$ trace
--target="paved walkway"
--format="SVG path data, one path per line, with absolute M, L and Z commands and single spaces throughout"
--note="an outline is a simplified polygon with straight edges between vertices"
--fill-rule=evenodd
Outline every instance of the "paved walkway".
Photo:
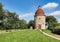
M 40 30 L 43 34 L 50 37 L 55 39 L 60 40 L 60 38 L 58 38 L 54 36 L 50 35 L 46 33 L 41 30 Z

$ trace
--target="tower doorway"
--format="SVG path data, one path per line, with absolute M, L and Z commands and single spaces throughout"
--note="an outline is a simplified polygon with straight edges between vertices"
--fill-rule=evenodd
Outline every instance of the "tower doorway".
M 41 25 L 40 26 L 39 24 L 38 29 L 41 29 Z

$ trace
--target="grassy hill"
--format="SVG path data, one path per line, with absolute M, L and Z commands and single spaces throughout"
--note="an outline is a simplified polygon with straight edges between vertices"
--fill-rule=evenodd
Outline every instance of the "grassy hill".
M 60 41 L 54 39 L 46 36 L 42 34 L 39 30 L 25 30 L 21 31 L 13 32 L 5 34 L 0 34 L 0 42 L 60 42 Z

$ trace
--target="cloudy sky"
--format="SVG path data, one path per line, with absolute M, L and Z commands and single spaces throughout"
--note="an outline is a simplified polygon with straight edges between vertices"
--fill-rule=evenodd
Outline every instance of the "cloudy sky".
M 0 0 L 0 1 L 3 5 L 3 8 L 6 10 L 8 10 L 12 12 L 16 12 L 19 16 L 20 19 L 25 19 L 28 23 L 29 20 L 33 20 L 34 19 L 34 15 L 39 5 L 41 6 L 45 13 L 45 15 L 50 16 L 48 15 L 52 15 L 56 17 L 59 22 L 60 22 L 60 0 Z

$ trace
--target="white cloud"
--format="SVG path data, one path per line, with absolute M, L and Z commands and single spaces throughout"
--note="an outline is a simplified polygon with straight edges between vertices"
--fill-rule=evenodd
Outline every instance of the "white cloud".
M 19 19 L 22 19 L 27 18 L 35 15 L 33 14 L 35 13 L 24 13 L 26 14 L 21 14 L 19 15 Z
M 55 11 L 49 14 L 50 15 L 56 17 L 59 23 L 60 23 L 60 11 Z
M 55 11 L 51 13 L 48 15 L 56 16 L 60 16 L 60 11 Z
M 52 3 L 48 3 L 45 5 L 41 7 L 45 9 L 50 9 L 55 8 L 60 4 L 53 2 Z

